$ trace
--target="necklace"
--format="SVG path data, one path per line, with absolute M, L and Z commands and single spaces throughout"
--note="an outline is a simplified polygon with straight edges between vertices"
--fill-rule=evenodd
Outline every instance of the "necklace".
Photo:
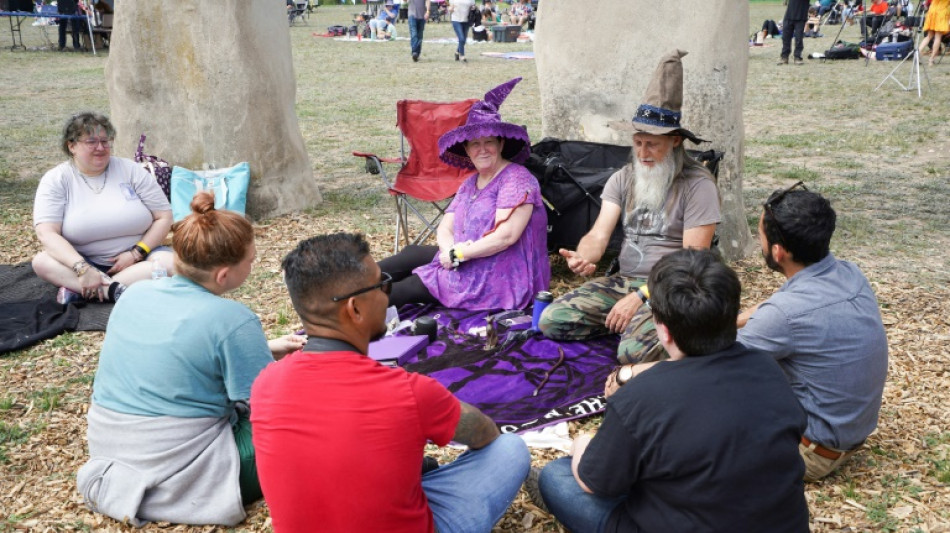
M 472 201 L 478 198 L 479 193 L 491 183 L 494 179 L 507 165 L 503 165 L 493 173 L 484 186 L 480 190 L 478 187 L 478 181 L 476 180 L 475 188 L 474 192 L 471 197 Z
M 108 165 L 103 173 L 103 179 L 101 185 L 97 188 L 93 187 L 89 180 L 93 178 L 85 176 L 81 171 L 80 172 L 75 165 L 71 165 L 72 169 L 81 179 L 85 184 L 93 193 L 97 195 L 101 193 L 104 189 L 107 183 L 109 166 Z

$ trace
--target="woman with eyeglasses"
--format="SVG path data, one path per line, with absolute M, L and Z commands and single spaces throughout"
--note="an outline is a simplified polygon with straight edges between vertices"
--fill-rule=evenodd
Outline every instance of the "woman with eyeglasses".
M 172 223 L 172 212 L 168 200 L 153 177 L 133 160 L 111 156 L 115 130 L 108 118 L 98 113 L 84 112 L 70 117 L 63 128 L 61 147 L 69 159 L 47 172 L 40 181 L 35 197 L 33 217 L 34 228 L 43 250 L 33 258 L 33 268 L 38 276 L 60 288 L 57 299 L 62 303 L 82 299 L 94 301 L 115 301 L 130 284 L 150 277 L 154 261 L 158 261 L 168 273 L 173 271 L 172 251 L 162 245 Z
M 530 153 L 530 139 L 524 127 L 503 121 L 498 109 L 521 78 L 515 78 L 488 91 L 484 99 L 473 104 L 465 124 L 442 135 L 438 142 L 441 160 L 447 164 L 473 172 L 462 184 L 436 230 L 436 245 L 408 246 L 398 253 L 379 262 L 380 269 L 392 275 L 393 283 L 390 305 L 400 307 L 408 303 L 437 304 L 445 307 L 472 310 L 524 309 L 531 304 L 537 292 L 549 290 L 550 274 L 546 237 L 547 218 L 538 182 L 523 165 Z
M 190 215 L 173 226 L 176 276 L 130 286 L 110 317 L 99 359 L 87 421 L 87 435 L 90 458 L 77 475 L 78 487 L 88 505 L 95 511 L 139 526 L 148 521 L 166 521 L 175 523 L 235 525 L 245 518 L 244 506 L 262 497 L 256 473 L 247 402 L 253 381 L 266 365 L 303 346 L 305 337 L 290 335 L 267 342 L 259 317 L 244 304 L 220 296 L 241 286 L 250 274 L 256 253 L 252 226 L 240 213 L 214 209 L 214 195 L 206 190 L 193 197 Z

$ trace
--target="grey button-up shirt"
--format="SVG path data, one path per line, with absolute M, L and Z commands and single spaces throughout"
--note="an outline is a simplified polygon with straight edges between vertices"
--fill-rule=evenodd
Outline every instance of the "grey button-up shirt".
M 747 346 L 773 355 L 784 371 L 808 418 L 805 436 L 810 440 L 832 449 L 849 450 L 859 445 L 876 428 L 887 370 L 888 346 L 877 300 L 867 280 L 858 267 L 849 262 L 837 260 L 830 254 L 822 260 L 805 268 L 790 279 L 754 313 L 745 327 L 739 330 L 738 341 Z

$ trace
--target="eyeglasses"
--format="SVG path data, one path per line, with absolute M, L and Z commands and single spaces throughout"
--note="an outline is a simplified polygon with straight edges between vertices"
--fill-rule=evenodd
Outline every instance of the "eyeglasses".
M 90 149 L 94 149 L 101 145 L 102 147 L 110 150 L 114 142 L 110 139 L 106 138 L 102 139 L 91 138 L 83 140 L 76 141 L 83 144 Z
M 808 190 L 803 181 L 799 181 L 784 190 L 773 192 L 763 206 L 773 220 L 773 224 L 779 235 L 782 244 L 786 243 L 783 233 L 773 210 L 773 206 L 774 206 L 781 202 L 788 193 L 800 187 L 803 191 L 808 191 Z
M 368 292 L 378 289 L 382 290 L 382 292 L 388 296 L 392 290 L 392 279 L 391 275 L 385 272 L 381 272 L 381 281 L 374 285 L 360 289 L 346 295 L 332 298 L 332 302 L 339 302 L 359 295 Z

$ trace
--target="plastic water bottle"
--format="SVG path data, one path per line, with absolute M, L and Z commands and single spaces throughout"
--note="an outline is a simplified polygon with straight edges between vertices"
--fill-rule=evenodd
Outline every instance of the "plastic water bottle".
M 155 259 L 153 262 L 151 277 L 154 280 L 161 279 L 167 277 L 167 271 L 158 259 Z

